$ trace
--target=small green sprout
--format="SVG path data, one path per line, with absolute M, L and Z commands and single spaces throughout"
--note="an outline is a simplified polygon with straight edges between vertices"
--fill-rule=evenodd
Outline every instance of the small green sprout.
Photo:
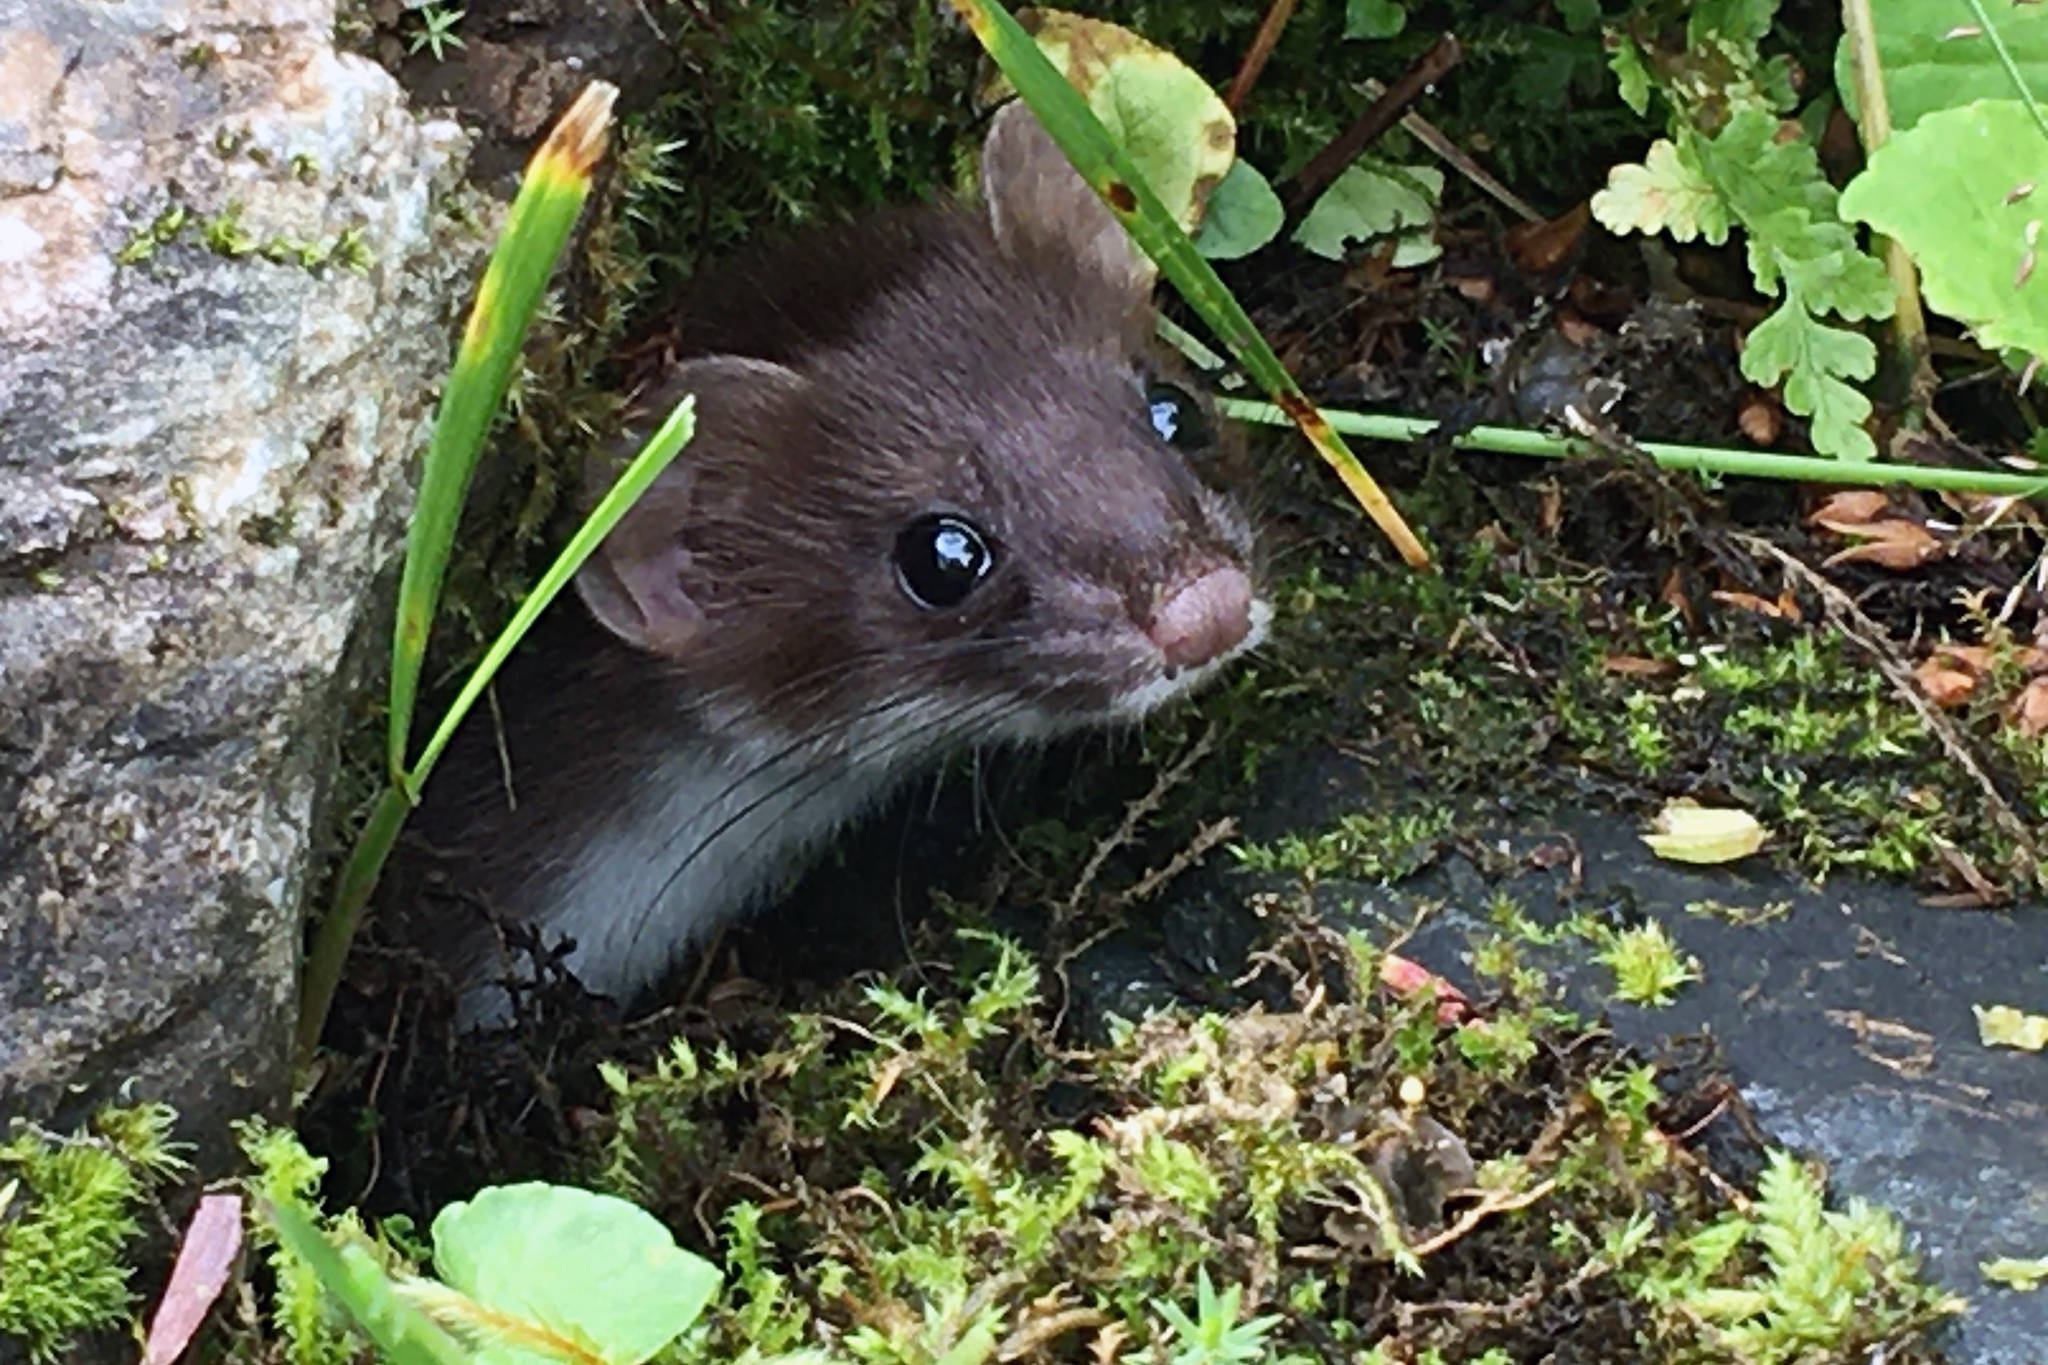
M 454 32 L 455 26 L 466 16 L 466 10 L 449 10 L 438 4 L 429 3 L 414 11 L 420 26 L 408 37 L 409 51 L 416 53 L 424 48 L 429 50 L 435 61 L 445 61 L 448 48 L 465 48 L 464 40 Z
M 1205 1268 L 1198 1273 L 1196 1317 L 1192 1320 L 1176 1305 L 1163 1299 L 1153 1305 L 1173 1330 L 1178 1346 L 1169 1359 L 1170 1365 L 1248 1365 L 1263 1358 L 1267 1350 L 1265 1336 L 1283 1320 L 1274 1314 L 1238 1323 L 1243 1288 L 1234 1284 L 1218 1295 Z
M 1700 979 L 1699 961 L 1676 946 L 1659 922 L 1652 921 L 1632 930 L 1606 931 L 1596 957 L 1614 973 L 1617 996 L 1633 1004 L 1655 1007 L 1670 1005 L 1680 987 Z

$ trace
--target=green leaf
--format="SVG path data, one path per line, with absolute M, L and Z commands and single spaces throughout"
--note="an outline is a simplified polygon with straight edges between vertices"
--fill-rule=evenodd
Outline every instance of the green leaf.
M 1875 367 L 1875 346 L 1861 334 L 1824 326 L 1797 304 L 1789 300 L 1749 333 L 1739 367 L 1752 382 L 1769 387 L 1783 381 L 1787 408 L 1810 419 L 1815 449 L 1846 459 L 1865 461 L 1875 458 L 1875 444 L 1862 426 L 1872 410 L 1868 399 L 1844 380 L 1869 378 Z
M 1652 83 L 1650 73 L 1641 50 L 1625 32 L 1609 30 L 1609 65 L 1617 79 L 1620 97 L 1637 116 L 1647 116 Z
M 1559 0 L 1555 7 L 1567 32 L 1573 34 L 1586 34 L 1596 27 L 1601 17 L 1600 0 Z
M 1714 190 L 1749 237 L 1749 262 L 1759 288 L 1767 292 L 1785 291 L 1817 315 L 1832 312 L 1853 319 L 1889 317 L 1896 301 L 1882 264 L 1859 249 L 1853 230 L 1840 221 L 1837 194 L 1826 180 L 1812 146 L 1802 140 L 1781 138 L 1781 120 L 1758 109 L 1735 116 L 1717 137 L 1687 141 Z
M 1443 185 L 1442 172 L 1432 167 L 1375 167 L 1357 163 L 1342 172 L 1305 215 L 1293 238 L 1307 250 L 1330 259 L 1341 258 L 1346 244 L 1410 229 L 1426 229 L 1432 224 Z M 1411 256 L 1403 261 L 1397 251 L 1397 265 L 1418 263 Z
M 1988 37 L 1974 30 L 1967 8 L 1952 0 L 1886 0 L 1872 8 L 1891 121 L 1895 133 L 1915 128 L 1926 115 L 1983 100 L 2019 98 Z M 1991 8 L 1997 30 L 2028 88 L 2038 97 L 2048 91 L 2048 6 L 2000 3 Z M 1857 112 L 1850 46 L 1845 36 L 1838 45 L 1835 64 L 1836 85 L 1853 115 Z
M 612 1365 L 634 1365 L 649 1358 L 696 1320 L 719 1287 L 720 1273 L 712 1264 L 679 1248 L 657 1218 L 625 1200 L 572 1187 L 529 1183 L 483 1189 L 472 1200 L 447 1205 L 434 1220 L 435 1268 L 443 1280 L 484 1307 L 537 1324 L 551 1334 L 579 1343 Z M 491 1346 L 478 1355 L 484 1361 L 532 1360 L 532 1351 Z
M 410 524 L 394 628 L 387 743 L 389 768 L 395 782 L 403 771 L 426 645 L 460 514 L 474 470 L 544 290 L 588 192 L 596 162 L 603 153 L 616 87 L 594 81 L 551 131 L 529 163 L 479 288 L 439 405 Z
M 1925 116 L 1911 131 L 1889 140 L 1842 194 L 1839 213 L 1896 239 L 1912 254 L 1921 271 L 1923 295 L 1935 309 L 1969 327 L 1983 346 L 2048 357 L 2048 279 L 2035 266 L 2038 234 L 2048 206 L 2032 188 L 2048 182 L 2048 147 L 2019 101 L 1990 100 Z
M 684 395 L 565 544 L 472 671 L 406 779 L 415 789 L 423 783 L 472 707 L 480 699 L 493 678 L 542 613 L 564 589 L 624 515 L 695 434 L 695 395 Z
M 1730 225 L 1727 208 L 1693 153 L 1664 138 L 1651 143 L 1644 164 L 1625 163 L 1610 169 L 1607 186 L 1592 196 L 1590 207 L 1595 219 L 1612 232 L 1666 233 L 1681 242 L 1703 239 L 1714 246 L 1725 242 Z
M 1397 0 L 1347 0 L 1343 36 L 1347 39 L 1384 39 L 1399 35 L 1405 28 L 1408 16 L 1406 7 Z
M 2048 1280 L 2048 1257 L 2022 1258 L 2004 1257 L 1980 1264 L 1980 1272 L 1989 1280 L 2023 1292 L 2032 1292 Z
M 1210 259 L 1236 259 L 1249 254 L 1275 239 L 1284 223 L 1284 207 L 1265 175 L 1246 162 L 1235 161 L 1210 197 L 1202 226 L 1195 238 L 1196 248 Z

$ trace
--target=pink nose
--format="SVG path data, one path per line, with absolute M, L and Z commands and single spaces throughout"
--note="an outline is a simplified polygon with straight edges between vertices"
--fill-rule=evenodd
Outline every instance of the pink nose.
M 1156 610 L 1147 632 L 1172 669 L 1199 667 L 1221 657 L 1244 640 L 1250 629 L 1252 590 L 1248 576 L 1239 568 L 1225 567 L 1209 571 L 1175 589 Z

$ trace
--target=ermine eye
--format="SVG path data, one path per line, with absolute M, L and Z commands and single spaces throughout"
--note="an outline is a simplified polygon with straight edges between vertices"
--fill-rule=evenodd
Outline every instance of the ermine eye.
M 1206 416 L 1197 400 L 1183 388 L 1168 382 L 1154 382 L 1146 387 L 1145 396 L 1151 426 L 1159 438 L 1176 448 L 1185 450 L 1206 445 L 1209 439 Z
M 898 535 L 893 555 L 899 582 L 912 601 L 924 609 L 940 610 L 959 605 L 992 569 L 995 558 L 982 533 L 965 519 L 943 514 L 929 514 L 916 519 Z

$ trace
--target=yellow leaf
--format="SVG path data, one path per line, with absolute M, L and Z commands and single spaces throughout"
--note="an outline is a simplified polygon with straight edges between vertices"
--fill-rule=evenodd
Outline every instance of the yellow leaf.
M 1716 864 L 1730 862 L 1757 852 L 1769 833 L 1757 819 L 1746 811 L 1704 807 L 1682 798 L 1669 803 L 1654 821 L 1650 832 L 1642 836 L 1655 855 L 1669 860 L 1695 864 Z
M 2029 1014 L 2009 1005 L 1973 1006 L 1979 1028 L 1980 1040 L 1985 1046 L 2003 1046 L 2038 1052 L 2048 1046 L 2048 1015 Z

